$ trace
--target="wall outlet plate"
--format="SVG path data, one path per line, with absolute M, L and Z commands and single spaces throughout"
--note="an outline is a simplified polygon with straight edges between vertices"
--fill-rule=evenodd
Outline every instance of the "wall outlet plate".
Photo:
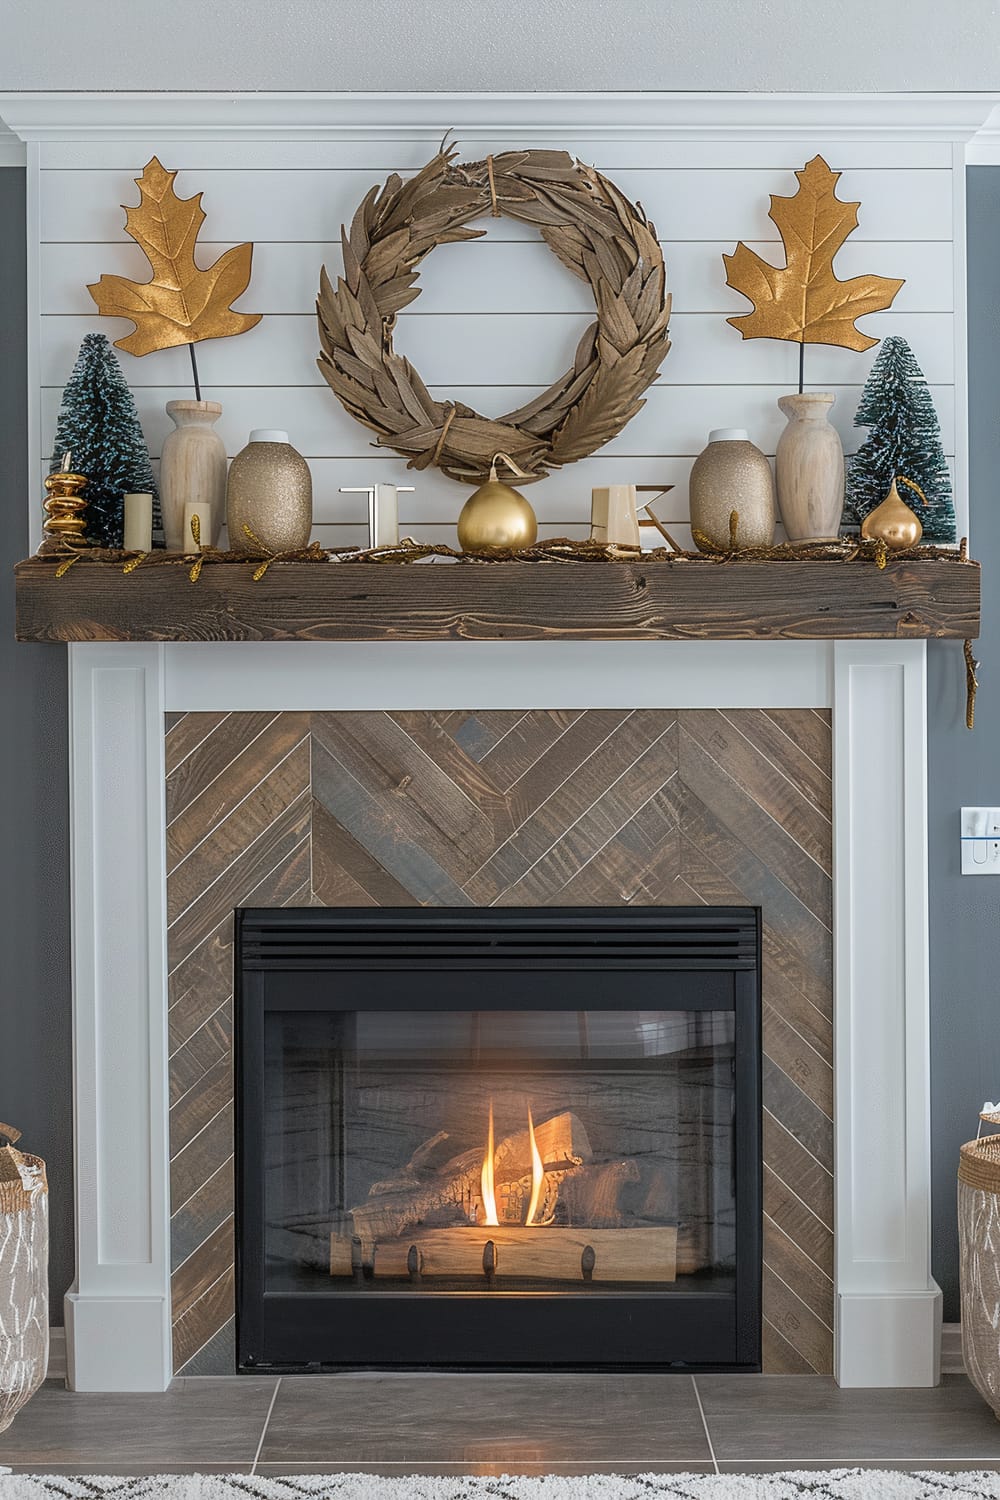
M 1000 876 L 1000 807 L 961 807 L 961 869 L 963 874 L 978 875 L 992 874 Z

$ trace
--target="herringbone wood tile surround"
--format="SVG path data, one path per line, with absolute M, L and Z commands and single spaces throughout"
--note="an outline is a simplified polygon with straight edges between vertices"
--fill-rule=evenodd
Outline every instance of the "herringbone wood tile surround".
M 367 712 L 363 713 L 192 713 L 166 718 L 174 1370 L 191 1375 L 233 1370 L 232 912 L 236 906 L 755 904 L 764 914 L 764 1358 L 767 1371 L 828 1372 L 832 1369 L 833 1270 L 830 716 L 813 710 Z

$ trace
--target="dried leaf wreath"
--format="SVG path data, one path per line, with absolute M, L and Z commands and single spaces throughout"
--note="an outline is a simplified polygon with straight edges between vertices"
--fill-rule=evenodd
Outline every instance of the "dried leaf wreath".
M 667 352 L 670 304 L 662 252 L 646 214 L 601 174 L 558 151 L 534 150 L 504 153 L 476 163 L 456 164 L 454 148 L 441 151 L 409 181 L 394 174 L 367 194 L 343 240 L 344 272 L 334 288 L 324 266 L 317 306 L 322 351 L 318 367 L 346 410 L 418 470 L 437 464 L 449 477 L 466 483 L 485 480 L 495 453 L 509 453 L 534 481 L 551 470 L 584 458 L 614 438 L 645 403 L 642 398 Z M 419 295 L 417 267 L 437 245 L 481 237 L 467 225 L 488 212 L 533 224 L 559 260 L 593 290 L 598 317 L 581 338 L 572 368 L 531 403 L 493 421 L 460 402 L 436 401 L 406 358 L 393 352 L 393 332 L 397 314 Z

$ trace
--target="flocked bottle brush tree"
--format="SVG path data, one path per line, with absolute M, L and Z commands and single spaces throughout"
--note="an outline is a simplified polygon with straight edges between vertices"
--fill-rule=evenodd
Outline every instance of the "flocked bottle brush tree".
M 108 548 L 123 547 L 124 497 L 128 494 L 149 494 L 152 498 L 152 528 L 154 537 L 161 527 L 155 482 L 147 447 L 134 401 L 114 352 L 103 334 L 94 333 L 84 336 L 74 368 L 64 389 L 50 467 L 51 475 L 62 470 L 67 460 L 87 480 L 84 492 L 86 537 L 90 544 Z
M 949 466 L 943 448 L 938 417 L 925 376 L 906 340 L 900 336 L 886 337 L 864 386 L 854 421 L 856 427 L 867 427 L 869 436 L 847 466 L 847 512 L 860 525 L 886 500 L 896 482 L 902 481 L 920 497 L 912 505 L 922 528 L 923 539 L 932 543 L 953 543 L 956 539 L 956 523 Z

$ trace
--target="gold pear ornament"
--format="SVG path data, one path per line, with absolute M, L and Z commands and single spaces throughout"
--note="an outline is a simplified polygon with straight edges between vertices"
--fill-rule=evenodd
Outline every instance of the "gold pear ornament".
M 458 539 L 463 552 L 475 552 L 493 550 L 520 550 L 532 546 L 537 538 L 537 519 L 531 506 L 518 491 L 497 478 L 497 462 L 501 462 L 518 477 L 531 477 L 506 454 L 498 453 L 492 459 L 489 477 L 466 501 L 457 523 Z
M 886 498 L 861 522 L 860 533 L 865 540 L 881 540 L 890 551 L 902 551 L 919 545 L 923 532 L 922 523 L 913 509 L 903 501 L 897 489 L 897 483 L 902 483 L 919 495 L 924 505 L 928 503 L 925 494 L 918 484 L 900 475 L 894 478 Z

